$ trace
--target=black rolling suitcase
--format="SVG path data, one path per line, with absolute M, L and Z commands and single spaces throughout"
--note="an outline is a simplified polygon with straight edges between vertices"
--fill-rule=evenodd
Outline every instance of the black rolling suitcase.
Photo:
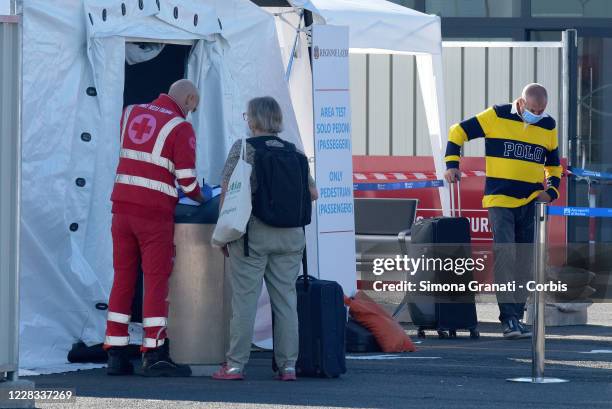
M 337 377 L 346 372 L 345 357 L 345 336 L 347 317 L 347 310 L 344 304 L 344 296 L 342 288 L 337 282 L 317 279 L 307 274 L 306 256 L 304 251 L 303 264 L 304 274 L 298 278 L 296 283 L 299 326 L 299 356 L 296 365 L 297 376 L 328 377 Z
M 469 330 L 471 338 L 479 338 L 477 317 L 473 293 L 467 291 L 460 293 L 430 293 L 425 297 L 421 295 L 418 301 L 408 301 L 407 303 L 414 325 L 418 327 L 418 337 L 424 337 L 427 329 L 436 330 L 440 338 L 455 338 L 458 330 Z M 413 251 L 412 257 L 439 258 L 464 258 L 471 257 L 470 244 L 471 240 L 469 219 L 460 216 L 461 203 L 459 181 L 457 185 L 458 207 L 458 218 L 456 214 L 454 195 L 454 183 L 451 192 L 452 217 L 438 217 L 416 221 L 411 230 L 411 247 Z M 471 272 L 467 272 L 462 275 L 443 273 L 439 271 L 418 271 L 412 279 L 425 280 L 434 283 L 463 283 L 467 288 L 467 283 L 473 279 Z

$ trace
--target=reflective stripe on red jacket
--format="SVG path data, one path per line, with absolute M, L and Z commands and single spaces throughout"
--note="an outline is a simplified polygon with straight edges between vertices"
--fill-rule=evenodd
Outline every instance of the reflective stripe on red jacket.
M 195 169 L 195 133 L 190 123 L 185 120 L 185 115 L 177 103 L 168 95 L 162 94 L 150 104 L 128 106 L 124 111 L 121 124 L 121 143 L 120 158 L 112 196 L 113 206 L 113 213 L 127 214 L 162 220 L 173 220 L 175 206 L 178 200 L 177 184 L 186 195 L 193 199 L 197 198 L 200 192 Z

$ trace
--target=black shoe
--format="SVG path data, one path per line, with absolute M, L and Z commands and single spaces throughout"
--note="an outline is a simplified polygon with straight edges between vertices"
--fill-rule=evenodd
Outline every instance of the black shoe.
M 173 362 L 169 355 L 169 341 L 166 339 L 163 345 L 157 348 L 149 350 L 144 353 L 142 364 L 143 376 L 152 377 L 187 377 L 191 376 L 191 368 L 187 365 L 183 365 Z
M 134 368 L 132 364 L 129 359 L 129 352 L 127 347 L 112 347 L 107 351 L 108 359 L 107 375 L 113 376 L 132 375 L 134 372 Z
M 528 328 L 525 324 L 520 321 L 518 321 L 518 326 L 521 333 L 520 338 L 531 338 L 532 336 L 532 331 L 528 329 Z
M 516 318 L 512 318 L 502 323 L 503 331 L 503 337 L 507 339 L 517 339 L 521 338 L 521 331 Z

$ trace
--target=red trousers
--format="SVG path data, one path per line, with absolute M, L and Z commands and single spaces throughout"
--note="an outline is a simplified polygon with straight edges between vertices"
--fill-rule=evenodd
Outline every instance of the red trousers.
M 163 345 L 166 335 L 168 308 L 168 284 L 173 265 L 174 253 L 174 224 L 170 221 L 158 221 L 122 214 L 113 214 L 112 226 L 114 279 L 110 296 L 104 349 L 114 346 L 124 346 L 129 344 L 128 327 L 131 316 L 131 308 L 135 290 L 139 266 L 142 265 L 144 275 L 143 318 L 144 336 L 141 350 L 145 351 Z

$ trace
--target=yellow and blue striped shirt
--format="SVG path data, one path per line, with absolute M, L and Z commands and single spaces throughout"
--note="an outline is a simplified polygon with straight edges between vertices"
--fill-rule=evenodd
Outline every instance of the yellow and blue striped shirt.
M 493 106 L 471 118 L 454 125 L 450 128 L 445 160 L 448 168 L 459 168 L 461 147 L 465 142 L 478 138 L 485 138 L 486 178 L 483 207 L 498 207 L 515 208 L 529 203 L 537 197 L 540 192 L 544 190 L 542 183 L 545 175 L 548 187 L 546 191 L 554 201 L 559 195 L 559 188 L 562 169 L 560 165 L 556 124 L 552 117 L 546 116 L 533 125 L 525 124 L 512 104 Z

